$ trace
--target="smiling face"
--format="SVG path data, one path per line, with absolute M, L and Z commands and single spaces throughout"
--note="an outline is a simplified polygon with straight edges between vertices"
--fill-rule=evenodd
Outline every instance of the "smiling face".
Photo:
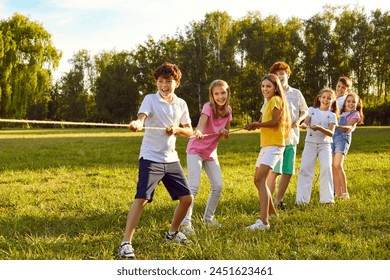
M 347 99 L 346 97 L 344 108 L 345 112 L 350 112 L 356 110 L 358 105 L 358 97 L 352 95 L 348 95 Z
M 224 108 L 222 107 L 226 104 L 228 97 L 228 91 L 226 87 L 221 85 L 216 85 L 218 86 L 214 86 L 212 90 L 212 95 L 216 105 L 217 105 L 218 108 Z
M 336 86 L 336 92 L 337 98 L 340 97 L 344 96 L 345 95 L 349 92 L 349 88 L 344 84 L 340 81 L 339 80 Z
M 264 79 L 261 84 L 261 87 L 262 93 L 265 99 L 269 100 L 270 99 L 275 95 L 276 87 L 270 80 L 266 79 Z
M 280 70 L 275 73 L 278 77 L 280 80 L 281 84 L 284 89 L 286 89 L 288 85 L 288 81 L 289 77 L 288 73 L 284 70 Z
M 171 99 L 174 92 L 178 84 L 177 83 L 174 79 L 170 77 L 168 78 L 162 77 L 164 76 L 159 76 L 156 83 L 157 83 L 157 87 L 160 94 L 164 99 L 169 101 Z
M 332 92 L 328 91 L 324 91 L 320 97 L 320 109 L 323 110 L 329 110 L 332 104 L 333 99 L 333 95 Z

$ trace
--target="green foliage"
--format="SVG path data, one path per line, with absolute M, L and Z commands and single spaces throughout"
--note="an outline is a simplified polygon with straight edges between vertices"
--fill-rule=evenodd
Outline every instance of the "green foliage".
M 33 105 L 46 94 L 51 84 L 51 70 L 55 69 L 58 65 L 61 54 L 52 44 L 51 40 L 51 36 L 39 23 L 31 21 L 29 18 L 19 14 L 15 14 L 9 20 L 0 22 L 0 101 L 0 115 L 18 118 L 25 117 L 29 105 Z
M 364 123 L 367 125 L 390 125 L 390 116 L 389 111 L 390 113 L 390 103 L 388 102 L 382 104 L 378 106 L 373 106 L 365 107 L 364 110 Z
M 121 52 L 105 51 L 91 58 L 87 50 L 79 50 L 70 62 L 73 68 L 50 88 L 50 71 L 57 65 L 60 54 L 51 44 L 50 35 L 39 25 L 18 14 L 11 19 L 0 23 L 0 116 L 21 118 L 25 117 L 29 106 L 34 107 L 44 99 L 48 102 L 47 117 L 75 121 L 94 120 L 112 122 L 123 122 L 136 117 L 137 109 L 143 95 L 157 91 L 153 72 L 164 60 L 178 64 L 183 73 L 181 85 L 175 92 L 187 102 L 193 122 L 197 123 L 203 104 L 208 101 L 208 86 L 215 79 L 227 80 L 233 94 L 231 104 L 238 124 L 257 119 L 263 100 L 260 90 L 260 80 L 274 62 L 282 60 L 290 65 L 293 73 L 288 83 L 302 91 L 309 104 L 323 87 L 335 87 L 339 76 L 348 76 L 352 78 L 354 90 L 366 104 L 380 105 L 389 101 L 390 83 L 390 18 L 389 11 L 374 10 L 369 15 L 364 9 L 357 6 L 326 6 L 318 13 L 307 19 L 292 17 L 283 22 L 275 15 L 263 18 L 260 12 L 250 12 L 241 19 L 233 19 L 227 12 L 216 11 L 207 13 L 201 21 L 193 21 L 171 36 L 165 35 L 157 41 L 149 35 L 143 44 L 138 45 L 134 50 Z
M 289 208 L 270 220 L 271 228 L 268 232 L 249 231 L 244 228 L 257 219 L 259 210 L 257 192 L 253 184 L 254 165 L 259 151 L 259 132 L 233 133 L 228 141 L 221 141 L 218 148 L 223 177 L 223 192 L 215 217 L 223 224 L 223 228 L 216 230 L 203 225 L 200 220 L 209 194 L 209 181 L 204 173 L 201 178 L 201 186 L 195 202 L 193 222 L 196 230 L 192 245 L 165 244 L 163 239 L 177 202 L 173 202 L 162 185 L 157 187 L 154 201 L 146 207 L 136 232 L 133 243 L 138 259 L 153 260 L 260 260 L 304 260 L 308 259 L 351 260 L 388 260 L 390 256 L 388 196 L 390 181 L 388 174 L 390 163 L 390 127 L 358 127 L 353 136 L 352 146 L 345 162 L 351 200 L 336 200 L 335 205 L 325 206 L 319 203 L 318 166 L 316 170 L 311 203 L 304 207 L 294 205 L 297 175 L 293 176 L 284 200 Z M 117 250 L 123 236 L 127 214 L 135 192 L 138 170 L 138 154 L 143 134 L 114 129 L 66 129 L 0 130 L 0 252 L 0 260 L 87 260 L 118 260 Z M 185 150 L 188 140 L 183 138 L 177 138 L 177 149 L 185 169 Z M 297 169 L 300 162 L 303 145 L 303 140 L 298 147 Z

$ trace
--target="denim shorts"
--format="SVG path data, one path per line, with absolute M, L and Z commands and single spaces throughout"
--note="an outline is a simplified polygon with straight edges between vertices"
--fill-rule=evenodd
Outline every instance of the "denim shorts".
M 152 202 L 154 194 L 155 189 L 160 181 L 162 182 L 173 200 L 177 200 L 181 196 L 191 195 L 191 193 L 187 180 L 180 162 L 164 163 L 159 163 L 148 160 L 141 158 L 139 161 L 139 172 L 138 177 L 137 190 L 135 198 L 141 198 L 146 199 L 150 202 Z
M 350 147 L 351 139 L 351 134 L 349 133 L 335 133 L 333 139 L 333 143 L 331 144 L 332 150 L 332 155 L 336 155 L 334 154 L 340 152 L 345 156 L 346 156 Z

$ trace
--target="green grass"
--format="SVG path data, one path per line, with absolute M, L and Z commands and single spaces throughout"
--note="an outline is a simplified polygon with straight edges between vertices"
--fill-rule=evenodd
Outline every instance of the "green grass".
M 293 176 L 285 197 L 289 210 L 279 212 L 279 217 L 270 219 L 271 230 L 266 232 L 248 232 L 245 228 L 259 216 L 257 192 L 253 184 L 254 165 L 259 149 L 259 132 L 234 133 L 229 140 L 220 142 L 219 151 L 224 183 L 223 192 L 216 216 L 224 227 L 218 230 L 211 230 L 200 223 L 209 192 L 208 178 L 203 173 L 200 191 L 195 202 L 193 222 L 197 233 L 189 246 L 163 243 L 163 236 L 169 225 L 175 205 L 162 185 L 157 188 L 154 201 L 146 207 L 136 232 L 133 242 L 138 259 L 155 260 L 160 259 L 235 260 L 257 259 L 286 260 L 320 259 L 335 260 L 373 260 L 390 259 L 390 215 L 388 199 L 390 188 L 390 127 L 359 127 L 353 134 L 352 146 L 345 163 L 351 199 L 347 201 L 336 200 L 335 205 L 327 206 L 319 204 L 317 168 L 311 203 L 306 206 L 298 206 L 294 204 L 297 176 Z M 123 235 L 127 214 L 134 195 L 138 169 L 138 156 L 142 134 L 118 129 L 1 129 L 0 135 L 0 260 L 84 260 L 88 259 L 105 260 L 117 259 L 117 249 Z M 184 169 L 186 140 L 178 137 L 177 147 Z M 303 142 L 303 138 L 298 148 L 297 169 L 300 164 Z

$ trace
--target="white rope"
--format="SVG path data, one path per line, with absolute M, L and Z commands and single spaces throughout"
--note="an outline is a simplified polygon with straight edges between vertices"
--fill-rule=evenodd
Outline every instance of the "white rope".
M 96 126 L 117 127 L 127 127 L 128 129 L 129 125 L 127 124 L 119 124 L 99 123 L 79 122 L 56 121 L 52 121 L 34 120 L 29 120 L 9 119 L 0 119 L 0 122 L 14 123 L 35 124 L 45 124 L 66 125 L 87 126 Z
M 219 132 L 215 132 L 213 133 L 205 134 L 201 135 L 204 137 L 216 135 L 220 134 Z M 239 129 L 230 130 L 229 133 L 230 134 L 234 132 L 235 132 L 245 129 L 243 128 L 237 128 Z M 195 137 L 197 136 L 193 135 L 188 138 L 197 138 Z
M 35 124 L 45 124 L 64 125 L 85 126 L 92 126 L 113 127 L 120 127 L 129 128 L 129 124 L 118 124 L 102 123 L 80 122 L 58 121 L 53 121 L 33 120 L 11 119 L 0 119 L 0 122 L 13 123 Z M 148 130 L 164 130 L 167 128 L 161 127 L 143 127 L 143 129 Z M 203 136 L 210 136 L 219 134 L 219 132 L 213 132 L 215 133 L 203 134 Z M 239 129 L 230 130 L 229 133 L 231 133 L 245 129 L 243 128 L 237 128 Z M 196 136 L 190 136 L 190 138 L 194 138 Z
M 81 122 L 56 121 L 31 120 L 11 119 L 0 119 L 0 122 L 14 123 L 33 124 L 46 124 L 63 125 L 84 126 L 93 126 L 114 127 L 120 127 L 129 128 L 129 124 L 119 124 L 101 123 Z M 165 128 L 159 127 L 143 127 L 143 129 L 160 130 L 165 130 Z

